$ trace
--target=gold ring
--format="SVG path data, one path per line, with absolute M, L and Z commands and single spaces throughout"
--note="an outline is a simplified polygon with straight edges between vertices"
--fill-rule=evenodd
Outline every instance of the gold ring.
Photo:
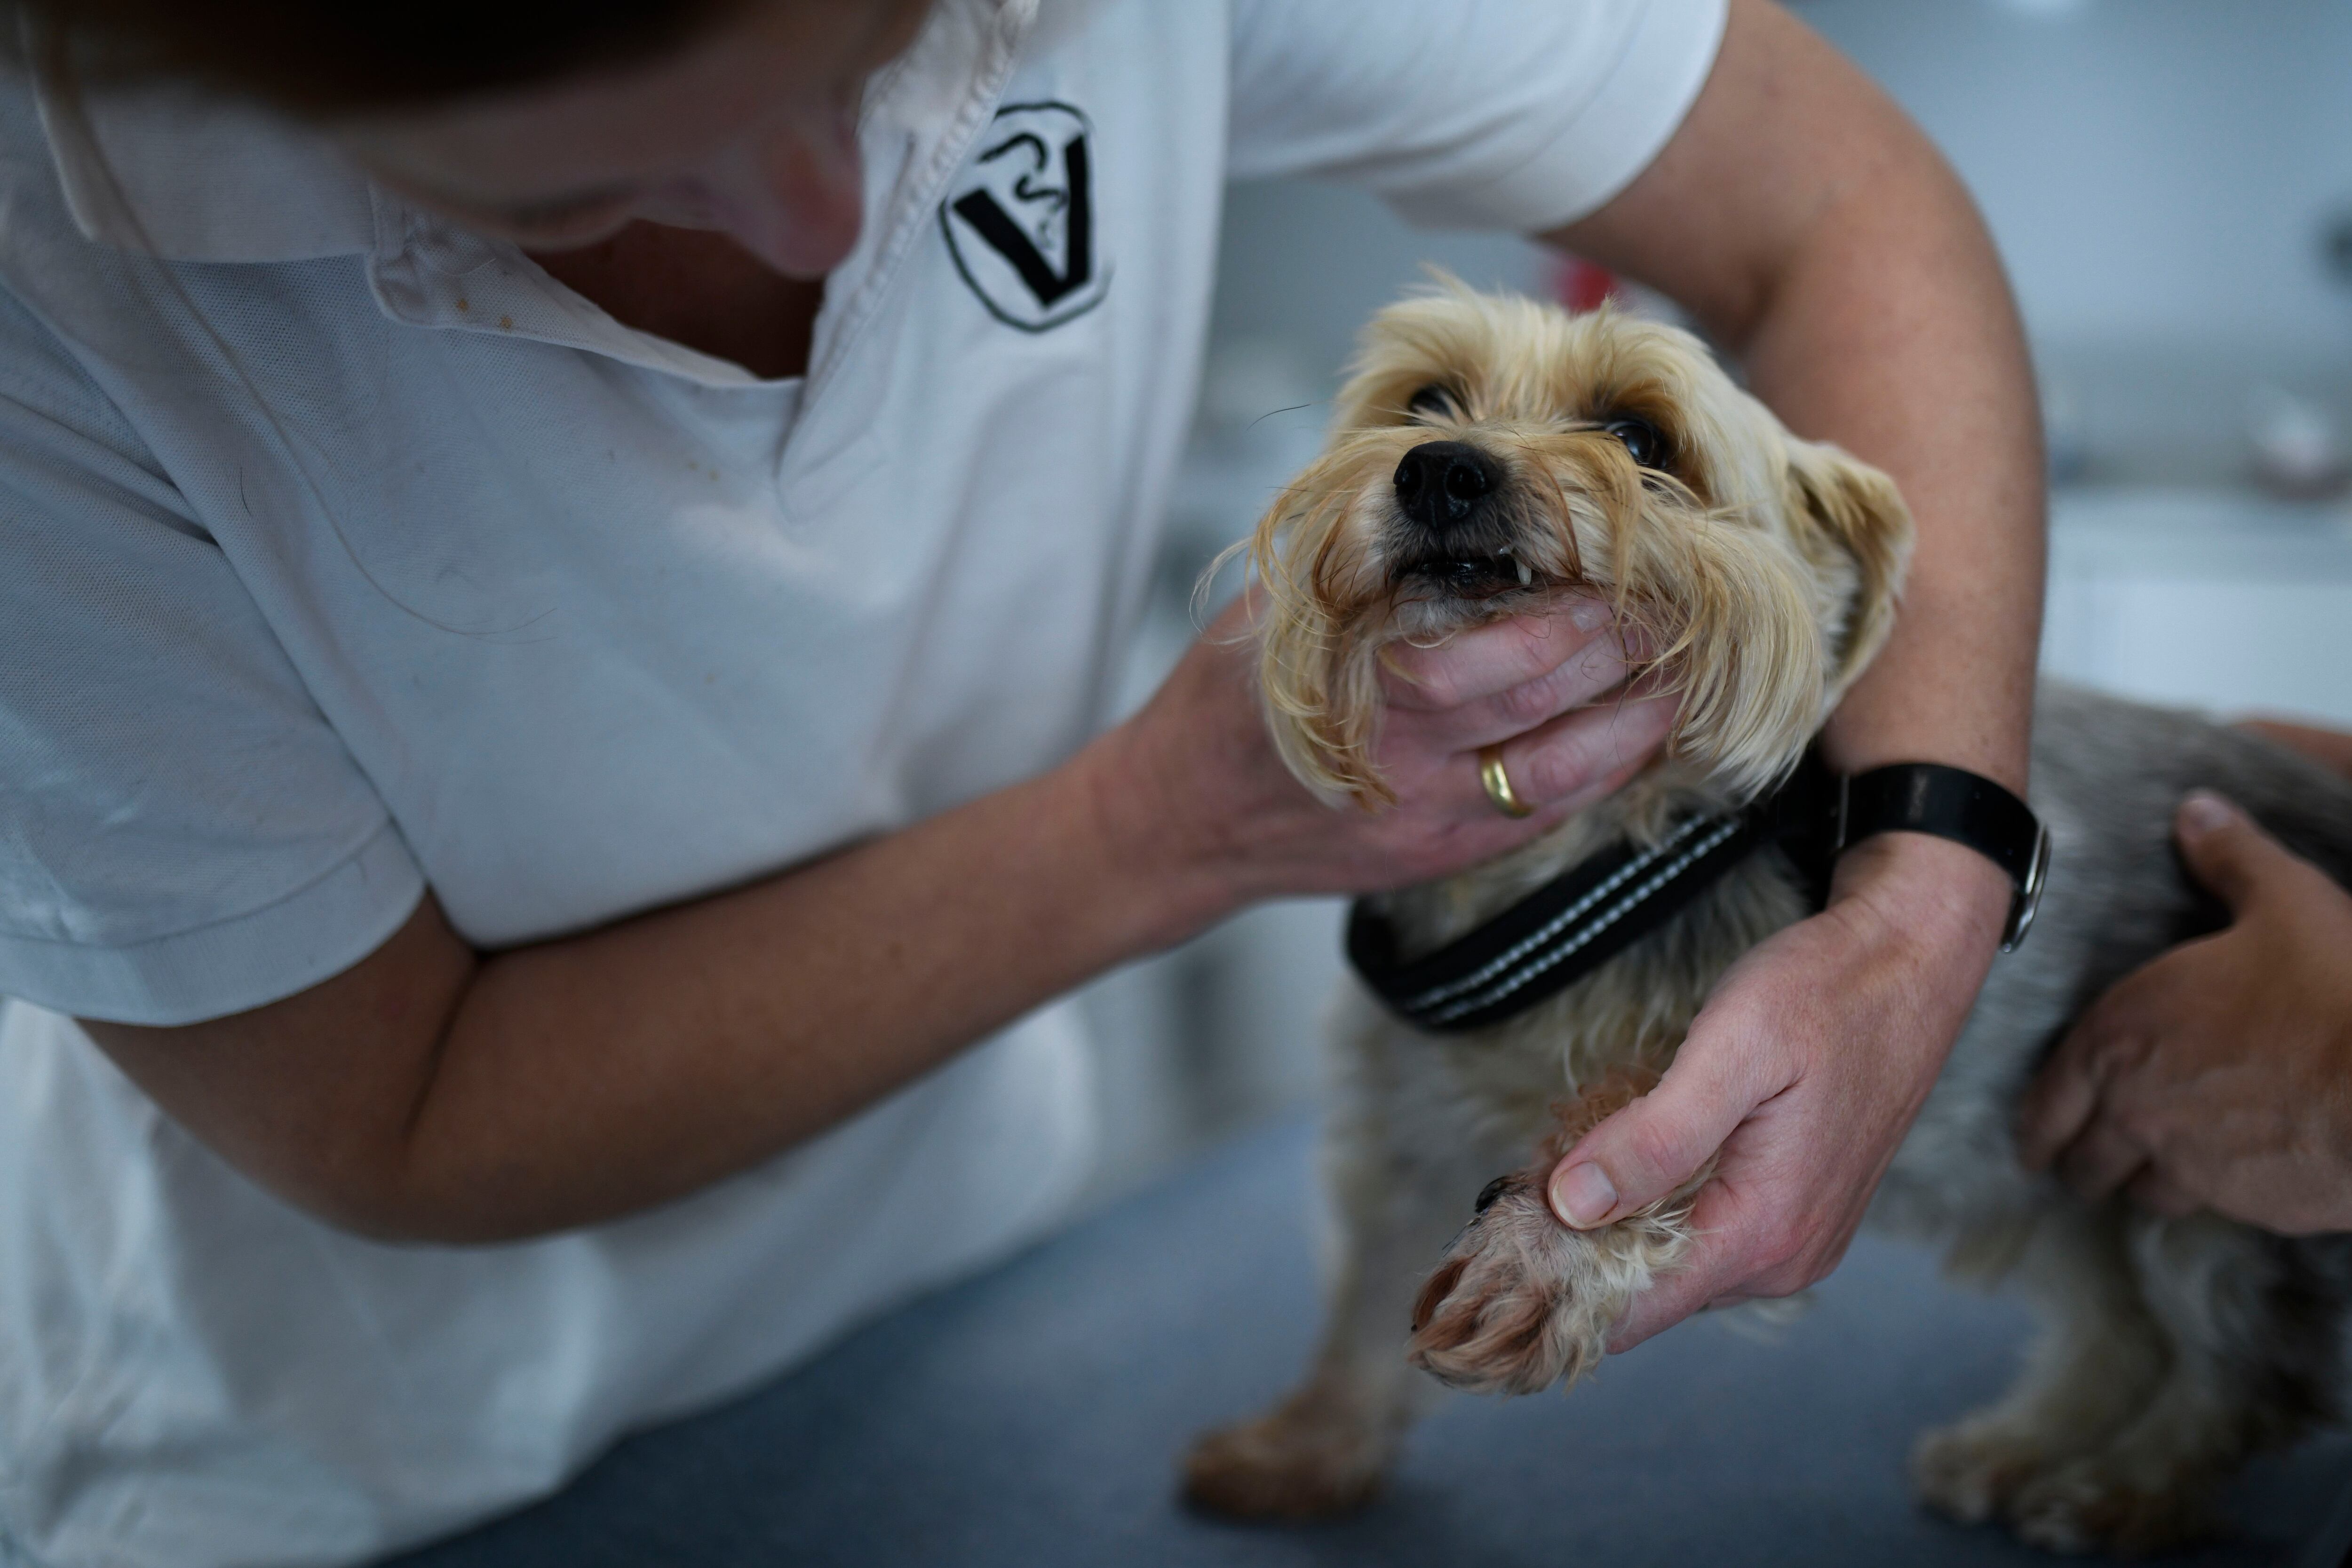
M 1481 781 L 1487 797 L 1498 810 L 1511 818 L 1524 818 L 1533 813 L 1535 808 L 1520 800 L 1512 789 L 1504 763 L 1501 746 L 1486 747 L 1479 751 Z

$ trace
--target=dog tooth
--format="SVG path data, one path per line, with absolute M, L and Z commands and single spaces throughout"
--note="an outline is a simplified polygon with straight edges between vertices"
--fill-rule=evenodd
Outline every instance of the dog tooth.
M 1533 574 L 1530 566 L 1523 560 L 1517 562 L 1518 578 L 1523 587 L 1531 586 Z

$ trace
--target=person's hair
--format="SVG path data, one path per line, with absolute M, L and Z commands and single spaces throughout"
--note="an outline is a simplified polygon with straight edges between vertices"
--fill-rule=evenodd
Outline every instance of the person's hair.
M 0 0 L 0 49 L 35 51 L 45 68 L 65 67 L 87 83 L 174 78 L 250 97 L 299 115 L 323 117 L 418 107 L 660 55 L 750 0 L 570 0 L 552 5 L 499 0 Z

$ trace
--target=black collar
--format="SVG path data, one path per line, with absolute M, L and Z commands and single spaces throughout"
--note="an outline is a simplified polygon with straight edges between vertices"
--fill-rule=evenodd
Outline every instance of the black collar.
M 1347 935 L 1348 957 L 1360 977 L 1402 1019 L 1427 1031 L 1465 1032 L 1488 1028 L 1551 998 L 1675 916 L 1735 867 L 1765 846 L 1778 847 L 1794 864 L 1818 909 L 1826 897 L 1829 873 L 1839 846 L 1840 780 L 1811 751 L 1781 788 L 1740 813 L 1682 818 L 1650 848 L 1617 840 L 1452 943 L 1410 963 L 1400 959 L 1392 925 L 1364 899 L 1353 904 Z
M 1463 936 L 1418 960 L 1401 961 L 1391 922 L 1360 899 L 1353 905 L 1347 937 L 1348 958 L 1367 984 L 1404 1020 L 1426 1031 L 1464 1032 L 1489 1028 L 1548 999 L 1667 922 L 1749 855 L 1768 847 L 1780 851 L 1797 873 L 1814 910 L 1825 904 L 1835 859 L 1847 844 L 1873 833 L 1897 831 L 1928 833 L 1967 845 L 1991 859 L 2010 875 L 2015 892 L 2001 945 L 2005 953 L 2021 942 L 2032 920 L 2052 859 L 2052 836 L 2023 801 L 1992 779 L 1930 762 L 1895 764 L 1849 778 L 1832 773 L 1811 749 L 1781 788 L 1741 812 L 1682 818 L 1656 844 L 1643 848 L 1620 839 Z

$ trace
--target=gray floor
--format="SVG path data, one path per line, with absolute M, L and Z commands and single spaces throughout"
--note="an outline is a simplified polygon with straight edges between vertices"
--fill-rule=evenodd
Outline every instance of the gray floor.
M 1805 1317 L 1765 1340 L 1704 1319 L 1617 1360 L 1572 1396 L 1454 1403 L 1417 1433 L 1391 1488 L 1370 1512 L 1338 1526 L 1261 1531 L 1192 1518 L 1171 1498 L 1173 1462 L 1195 1429 L 1257 1408 L 1285 1388 L 1305 1357 L 1318 1317 L 1308 1229 L 1307 1130 L 1296 1124 L 1238 1144 L 1000 1270 L 877 1322 L 815 1364 L 736 1406 L 631 1440 L 554 1501 L 413 1559 L 404 1568 L 689 1564 L 1021 1565 L 1097 1564 L 1395 1565 L 2050 1563 L 1990 1531 L 1958 1529 L 1920 1514 L 1906 1493 L 1900 1462 L 1914 1432 L 1992 1396 L 2012 1369 L 2024 1322 L 2012 1309 L 1943 1287 L 1919 1254 L 1864 1239 Z M 2235 1491 L 2236 1539 L 2181 1563 L 2290 1563 L 2352 1472 L 2352 1443 L 2333 1437 L 2258 1464 Z

